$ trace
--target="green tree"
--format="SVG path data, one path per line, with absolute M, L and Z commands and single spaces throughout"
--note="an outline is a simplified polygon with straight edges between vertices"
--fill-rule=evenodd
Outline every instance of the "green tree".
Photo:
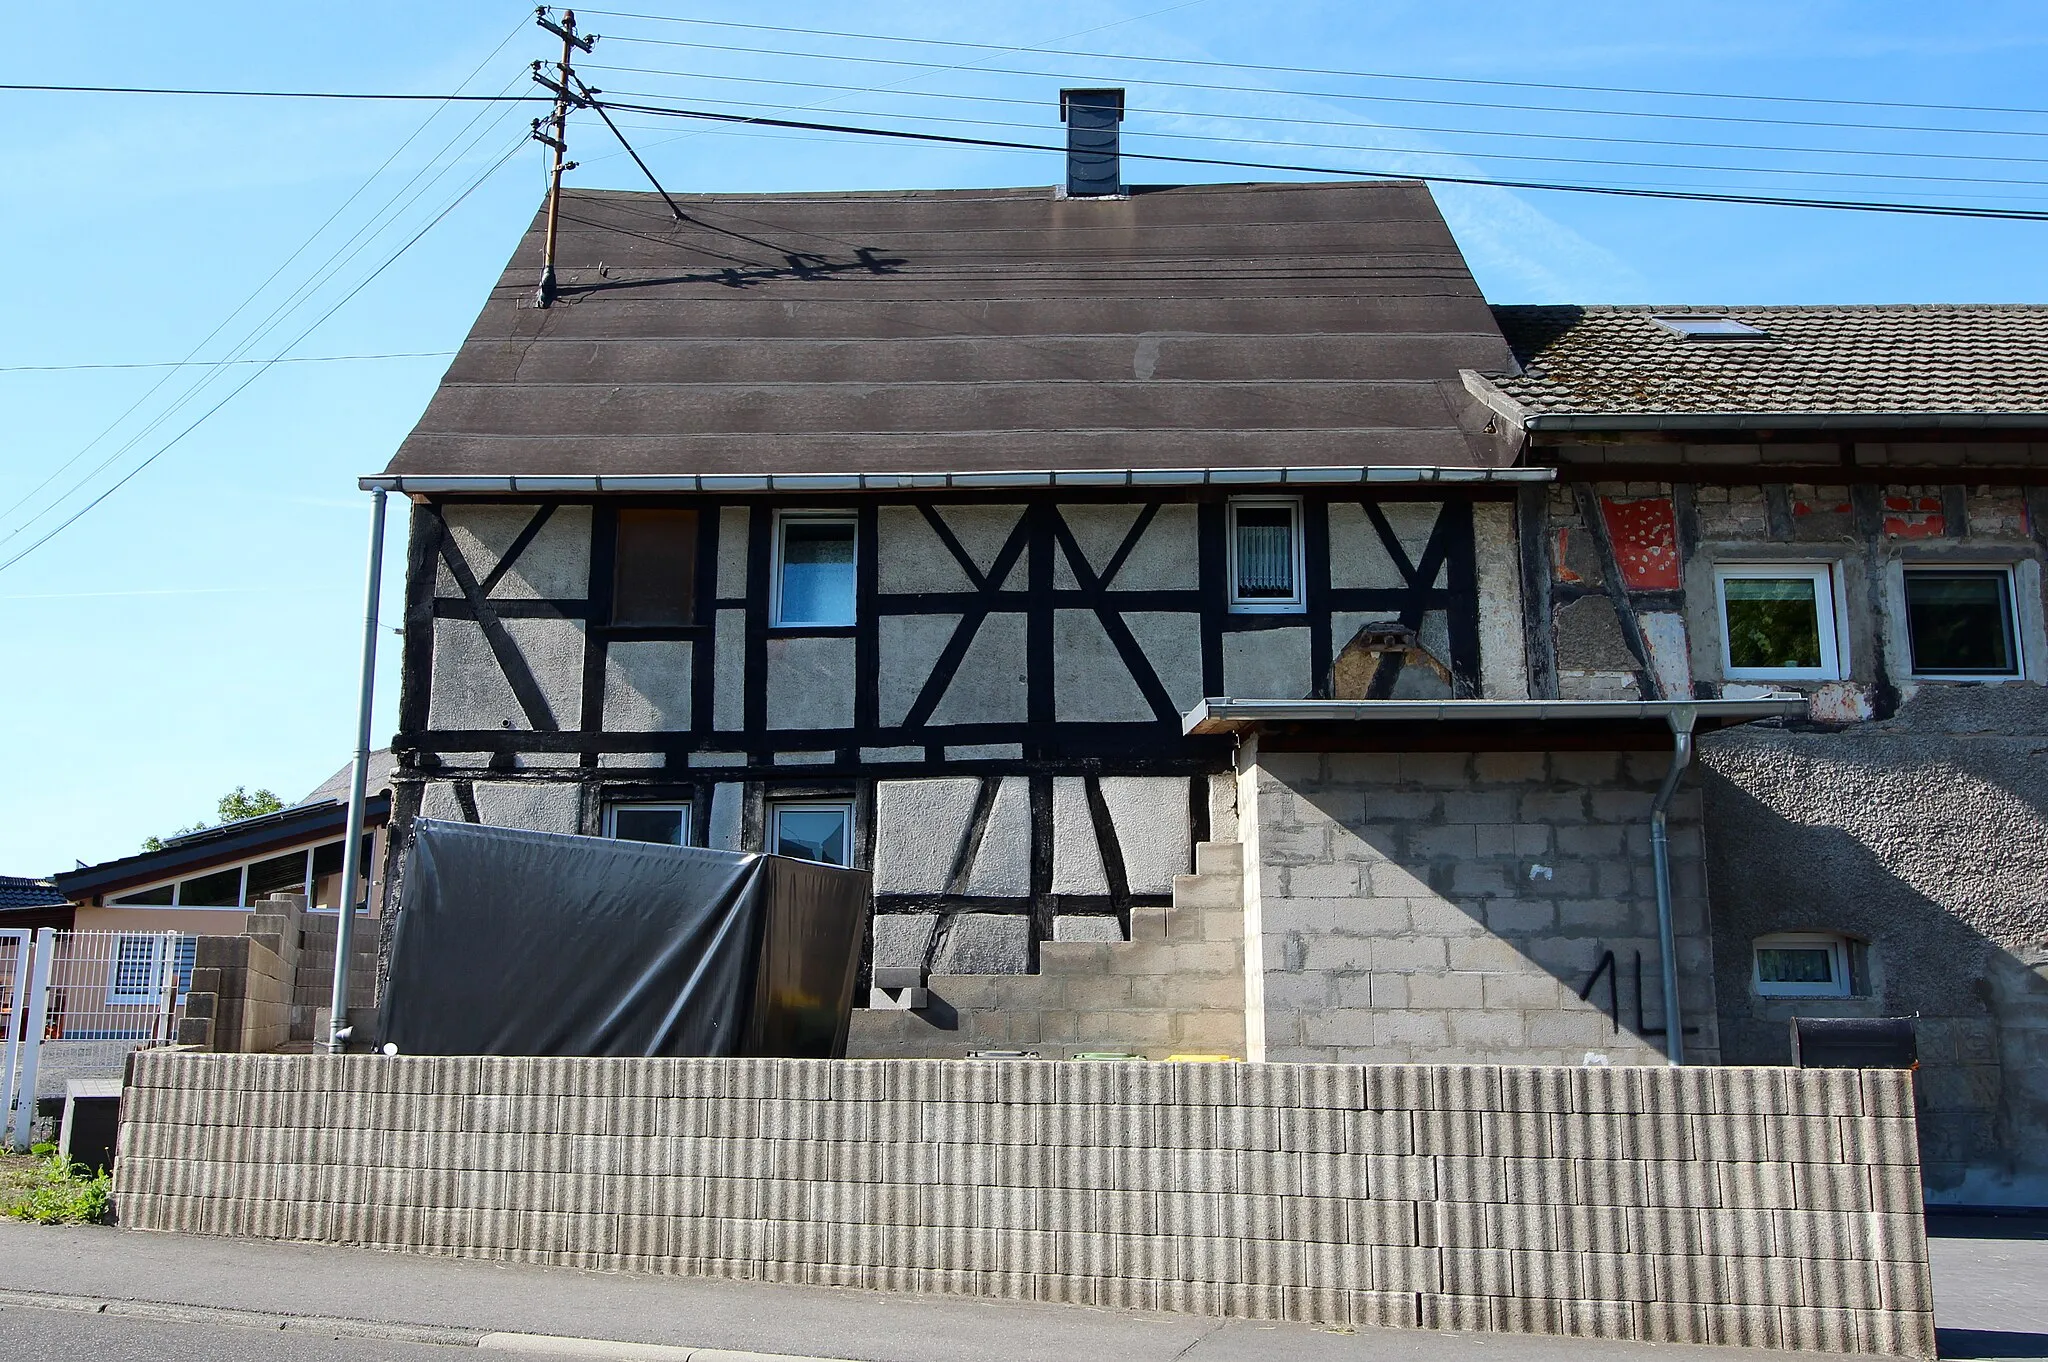
M 221 796 L 217 802 L 217 823 L 222 824 L 260 816 L 278 811 L 284 807 L 283 803 L 273 791 L 263 787 L 249 793 L 244 786 L 238 785 L 231 791 Z M 164 844 L 162 839 L 152 836 L 143 841 L 142 850 L 146 852 L 161 850 Z M 174 838 L 201 831 L 212 825 L 201 823 L 179 829 L 173 834 Z

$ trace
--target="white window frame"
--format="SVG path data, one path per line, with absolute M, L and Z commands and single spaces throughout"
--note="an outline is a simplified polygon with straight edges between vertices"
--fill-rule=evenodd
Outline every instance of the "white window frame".
M 1306 610 L 1305 587 L 1305 563 L 1302 502 L 1298 497 L 1268 497 L 1231 497 L 1226 515 L 1227 569 L 1229 576 L 1229 612 L 1238 614 L 1301 613 Z M 1286 509 L 1290 515 L 1290 542 L 1294 591 L 1290 598 L 1240 598 L 1238 514 L 1241 509 Z
M 307 913 L 334 913 L 335 909 L 318 907 L 312 902 L 317 878 L 312 869 L 315 851 L 327 846 L 345 844 L 346 837 L 288 847 L 231 864 L 216 865 L 212 870 L 191 872 L 134 886 L 105 896 L 102 906 L 126 910 L 247 912 L 250 906 L 248 895 L 248 871 L 256 864 L 297 851 L 305 855 L 307 868 L 300 891 L 308 898 Z M 182 882 L 231 869 L 239 870 L 238 904 L 232 905 L 182 903 Z M 168 905 L 119 902 L 121 898 L 166 887 L 172 888 L 172 900 Z M 367 905 L 358 909 L 358 916 L 367 916 L 370 910 Z M 367 828 L 364 835 L 368 841 L 375 835 Z
M 1832 933 L 1776 933 L 1756 938 L 1752 943 L 1752 984 L 1758 996 L 1802 998 L 1847 998 L 1853 996 L 1849 943 L 1845 937 Z M 1833 982 L 1826 985 L 1762 980 L 1759 954 L 1766 949 L 1811 949 L 1824 947 L 1830 951 Z
M 166 932 L 120 932 L 114 939 L 105 1004 L 110 1007 L 156 1006 L 161 1002 L 161 989 L 164 982 Z M 123 991 L 120 987 L 122 949 L 131 942 L 142 942 L 148 949 L 149 986 L 145 992 Z M 174 982 L 181 965 L 180 956 L 196 957 L 196 937 L 190 934 L 176 934 L 169 963 Z M 176 1001 L 182 1005 L 189 989 L 189 972 L 182 987 L 177 988 Z
M 853 801 L 842 799 L 795 798 L 770 801 L 768 812 L 768 848 L 771 854 L 785 854 L 780 851 L 781 834 L 780 827 L 782 814 L 790 812 L 810 812 L 831 811 L 840 813 L 844 817 L 846 830 L 845 843 L 846 859 L 838 864 L 844 868 L 851 868 L 853 863 L 855 830 Z
M 1775 680 L 1826 681 L 1841 680 L 1847 673 L 1846 631 L 1840 625 L 1845 612 L 1841 574 L 1834 563 L 1725 563 L 1715 568 L 1715 596 L 1722 676 L 1731 680 Z M 1822 660 L 1819 667 L 1736 667 L 1732 661 L 1726 585 L 1728 581 L 1760 578 L 1802 578 L 1814 581 L 1819 638 Z
M 782 511 L 777 513 L 774 527 L 771 572 L 771 602 L 770 627 L 785 629 L 852 628 L 859 618 L 859 569 L 861 546 L 857 515 L 843 511 Z M 852 617 L 843 623 L 785 620 L 783 614 L 784 555 L 786 539 L 785 526 L 795 522 L 842 525 L 852 530 L 855 583 Z
M 684 839 L 679 845 L 694 846 L 693 805 L 691 801 L 651 801 L 619 800 L 607 804 L 604 813 L 604 834 L 607 838 L 618 839 L 619 835 L 616 828 L 616 814 L 622 810 L 665 812 L 679 812 L 682 816 L 681 823 Z
M 1899 604 L 1904 613 L 1901 622 L 1908 674 L 1915 680 L 1970 682 L 1993 682 L 2023 679 L 2027 674 L 2019 609 L 2020 597 L 2016 571 L 2011 563 L 1918 563 L 1907 561 L 1900 564 L 1899 587 Z M 1916 574 L 1993 574 L 2001 574 L 2005 580 L 2009 636 L 2012 654 L 2012 668 L 2007 672 L 1949 673 L 1916 670 L 1913 636 L 1909 576 Z

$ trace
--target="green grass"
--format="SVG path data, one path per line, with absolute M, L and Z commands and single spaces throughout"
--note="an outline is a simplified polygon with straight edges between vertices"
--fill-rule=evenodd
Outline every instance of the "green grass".
M 34 1145 L 31 1156 L 0 1155 L 0 1214 L 41 1224 L 104 1223 L 109 1210 L 110 1176 L 105 1171 L 91 1172 L 59 1153 L 52 1144 Z

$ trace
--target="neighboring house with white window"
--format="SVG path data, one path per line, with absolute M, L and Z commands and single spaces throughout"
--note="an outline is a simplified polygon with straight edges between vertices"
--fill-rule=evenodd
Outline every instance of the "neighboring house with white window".
M 2048 556 L 2048 307 L 1990 305 L 1754 308 L 1497 307 L 1523 371 L 1472 378 L 1472 386 L 1521 437 L 1523 460 L 1557 467 L 1557 483 L 1525 496 L 1520 523 L 1532 682 L 1546 694 L 1680 699 L 1790 693 L 1810 699 L 1811 724 L 1734 730 L 1702 742 L 1709 892 L 1722 1057 L 1736 1063 L 1786 1063 L 1793 1015 L 1917 1017 L 1922 1137 L 1931 1196 L 1959 1200 L 2048 1200 L 2048 638 L 2042 564 Z
M 326 1002 L 333 957 L 334 915 L 341 896 L 341 861 L 347 814 L 347 767 L 302 801 L 285 809 L 167 839 L 158 849 L 54 875 L 50 882 L 68 903 L 79 960 L 58 970 L 69 981 L 73 1008 L 154 1009 L 168 949 L 181 998 L 190 980 L 197 936 L 239 936 L 261 900 L 277 893 L 305 895 L 308 911 L 294 992 L 302 1031 L 311 1025 L 312 1009 Z M 390 804 L 388 751 L 374 754 L 368 784 L 365 864 L 371 875 L 358 885 L 357 911 L 367 916 L 381 897 L 382 849 Z M 378 940 L 374 929 L 358 933 L 359 969 L 369 981 Z

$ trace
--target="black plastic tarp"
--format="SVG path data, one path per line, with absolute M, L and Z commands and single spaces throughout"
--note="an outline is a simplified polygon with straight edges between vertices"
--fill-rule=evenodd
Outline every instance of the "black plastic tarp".
M 405 867 L 377 1040 L 408 1054 L 834 1057 L 843 1054 L 870 899 L 867 874 L 779 857 L 417 820 Z

